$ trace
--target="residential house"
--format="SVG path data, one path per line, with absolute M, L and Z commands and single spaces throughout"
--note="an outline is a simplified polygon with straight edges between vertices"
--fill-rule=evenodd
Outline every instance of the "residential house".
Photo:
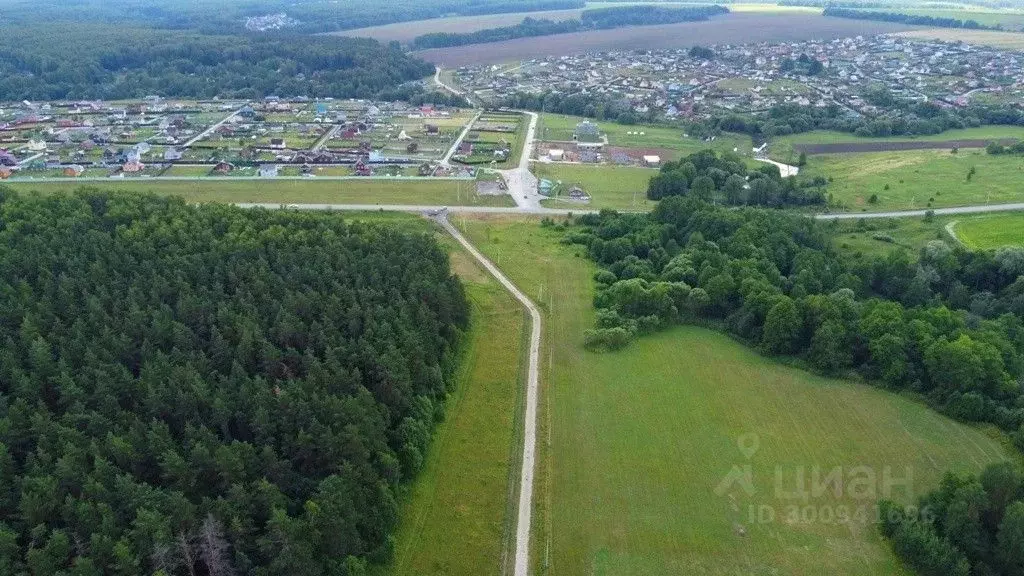
M 287 148 L 286 141 L 282 138 L 270 138 L 270 148 L 273 149 L 278 149 L 278 150 Z
M 127 173 L 132 174 L 141 172 L 145 169 L 145 165 L 137 160 L 129 160 L 122 165 L 121 169 L 122 173 Z
M 279 167 L 275 164 L 264 164 L 260 166 L 258 172 L 259 177 L 270 178 L 274 178 L 278 176 Z
M 84 167 L 80 165 L 71 165 L 63 168 L 63 175 L 67 177 L 76 177 L 81 176 L 84 172 Z
M 163 157 L 165 161 L 173 162 L 181 159 L 183 155 L 182 151 L 177 148 L 173 147 L 168 147 L 164 152 Z
M 228 162 L 224 161 L 219 161 L 214 167 L 212 172 L 220 174 L 225 174 L 229 173 L 235 169 L 234 165 Z

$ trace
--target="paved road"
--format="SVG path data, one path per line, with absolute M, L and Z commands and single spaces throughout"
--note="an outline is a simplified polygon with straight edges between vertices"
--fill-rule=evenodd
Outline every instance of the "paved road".
M 478 110 L 472 119 L 467 123 L 462 131 L 453 143 L 443 158 L 440 163 L 443 167 L 448 167 L 451 158 L 457 150 L 459 145 L 469 132 L 474 124 L 482 114 L 482 110 Z
M 420 213 L 436 212 L 446 208 L 448 212 L 459 213 L 544 215 L 595 214 L 599 210 L 587 209 L 569 209 L 508 207 L 452 206 L 447 207 L 426 205 L 349 204 L 293 204 L 271 203 L 237 203 L 234 205 L 245 208 L 260 208 L 275 209 L 283 207 L 295 209 L 330 211 L 394 211 Z M 938 216 L 945 215 L 968 214 L 1011 211 L 1024 211 L 1024 203 L 1011 203 L 933 209 L 933 213 Z M 857 219 L 916 217 L 924 216 L 927 210 L 902 211 L 867 213 L 837 213 L 815 214 L 814 218 L 821 220 Z
M 457 96 L 463 96 L 463 92 L 445 83 L 440 79 L 441 67 L 436 65 L 435 70 L 434 81 L 437 85 L 453 94 Z
M 447 213 L 442 212 L 435 220 L 465 248 L 496 279 L 529 311 L 531 318 L 531 328 L 529 362 L 524 421 L 524 436 L 516 534 L 516 546 L 514 576 L 529 576 L 529 547 L 535 462 L 539 371 L 539 351 L 541 335 L 541 317 L 538 309 L 526 295 L 522 292 L 491 262 L 468 241 L 447 219 Z
M 516 168 L 499 171 L 505 179 L 508 186 L 508 191 L 519 208 L 526 210 L 536 210 L 541 208 L 541 200 L 546 198 L 538 193 L 538 180 L 529 169 L 529 163 L 533 153 L 538 116 L 535 112 L 519 110 L 513 111 L 529 115 L 530 121 L 526 133 L 519 164 Z
M 211 126 L 184 144 L 179 148 L 188 148 L 203 138 L 212 133 L 240 112 L 243 108 L 239 108 L 215 124 Z
M 552 209 L 542 207 L 534 209 L 515 207 L 448 206 L 411 205 L 367 204 L 311 204 L 277 203 L 234 203 L 235 206 L 246 208 L 258 208 L 273 209 L 286 208 L 304 210 L 327 211 L 392 211 L 428 214 L 445 210 L 452 213 L 481 214 L 510 214 L 562 216 L 572 214 L 582 214 L 595 213 L 599 211 L 591 210 Z
M 780 170 L 780 174 L 782 178 L 796 176 L 799 172 L 799 167 L 785 164 L 763 157 L 756 157 L 755 160 L 777 166 Z
M 851 213 L 817 214 L 815 218 L 823 220 L 886 218 L 912 217 L 923 216 L 930 211 L 936 216 L 1010 211 L 1024 211 L 1024 203 L 1010 203 L 1008 204 L 993 204 L 957 207 L 901 211 L 866 213 Z

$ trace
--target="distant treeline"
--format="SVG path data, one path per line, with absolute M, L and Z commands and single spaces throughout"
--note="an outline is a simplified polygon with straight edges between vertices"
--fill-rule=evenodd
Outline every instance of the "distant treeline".
M 450 16 L 464 16 L 584 8 L 584 0 L 394 0 L 387 2 L 366 2 L 362 0 L 334 0 L 330 2 L 303 0 L 264 0 L 260 2 L 239 2 L 231 0 L 212 0 L 201 2 L 190 0 L 164 0 L 158 4 L 148 0 L 77 0 L 70 2 L 51 0 L 6 0 L 4 4 L 4 22 L 10 24 L 29 25 L 39 22 L 57 22 L 125 24 L 164 29 L 193 30 L 216 34 L 243 32 L 246 17 L 282 13 L 299 22 L 288 31 L 303 33 L 329 32 L 385 24 Z
M 121 27 L 102 24 L 66 24 L 58 26 L 45 25 L 0 27 L 0 100 L 44 100 L 94 98 L 110 99 L 143 97 L 149 95 L 208 98 L 213 97 L 256 98 L 268 95 L 289 96 L 370 98 L 433 73 L 434 66 L 406 54 L 395 44 L 385 46 L 371 39 L 301 35 L 209 35 L 190 32 Z
M 991 27 L 983 25 L 972 19 L 964 20 L 953 18 L 937 17 L 925 15 L 917 15 L 893 12 L 867 11 L 829 6 L 822 12 L 826 16 L 864 20 L 881 21 L 920 26 L 973 29 L 998 29 L 998 27 Z
M 416 37 L 410 46 L 415 49 L 441 48 L 503 41 L 507 40 L 589 30 L 610 29 L 619 27 L 675 23 L 706 20 L 713 16 L 727 13 L 728 9 L 719 5 L 678 8 L 668 8 L 645 5 L 641 6 L 626 6 L 582 11 L 580 18 L 561 21 L 527 18 L 517 25 L 486 29 L 467 33 L 430 33 Z

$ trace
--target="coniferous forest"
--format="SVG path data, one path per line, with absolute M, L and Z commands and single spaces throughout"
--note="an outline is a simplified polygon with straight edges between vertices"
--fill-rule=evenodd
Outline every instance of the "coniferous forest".
M 440 420 L 468 311 L 461 285 L 450 273 L 447 256 L 429 235 L 345 221 L 336 215 L 244 210 L 223 206 L 190 206 L 176 199 L 82 191 L 73 196 L 23 197 L 0 189 L 0 519 L 0 574 L 116 574 L 211 575 L 235 573 L 275 575 L 363 574 L 367 564 L 389 557 L 399 487 L 419 469 L 435 422 Z

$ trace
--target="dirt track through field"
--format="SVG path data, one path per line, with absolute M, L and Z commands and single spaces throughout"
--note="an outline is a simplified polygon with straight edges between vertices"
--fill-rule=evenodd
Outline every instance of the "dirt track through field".
M 536 448 L 536 438 L 539 383 L 539 360 L 541 333 L 541 317 L 538 308 L 530 299 L 448 221 L 446 210 L 433 218 L 528 310 L 531 318 L 531 329 L 523 436 L 523 450 L 522 455 L 515 543 L 515 559 L 513 576 L 529 576 L 529 549 Z
M 1004 145 L 1011 145 L 1019 140 L 1012 138 L 1002 139 L 973 139 L 938 141 L 913 140 L 906 141 L 851 142 L 816 144 L 793 144 L 794 151 L 805 153 L 809 155 L 822 154 L 857 153 L 938 149 L 967 148 L 983 148 L 994 141 Z
M 518 39 L 500 42 L 418 51 L 414 55 L 449 68 L 470 65 L 499 63 L 550 56 L 570 55 L 593 51 L 634 50 L 688 48 L 697 45 L 743 44 L 761 42 L 787 42 L 818 39 L 822 40 L 905 31 L 915 29 L 908 26 L 890 23 L 834 18 L 811 14 L 731 13 L 703 22 L 692 22 L 591 31 Z

